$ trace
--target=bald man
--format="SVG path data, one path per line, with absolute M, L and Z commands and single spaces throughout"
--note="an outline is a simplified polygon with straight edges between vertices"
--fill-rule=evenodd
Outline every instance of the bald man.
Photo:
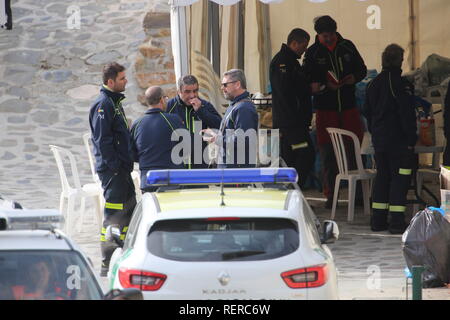
M 185 164 L 175 164 L 171 157 L 172 149 L 179 142 L 171 140 L 172 133 L 176 130 L 184 127 L 180 118 L 176 115 L 166 113 L 168 97 L 164 95 L 163 88 L 156 86 L 152 86 L 146 90 L 145 95 L 146 102 L 148 109 L 143 116 L 134 122 L 131 129 L 132 141 L 132 149 L 134 161 L 139 163 L 141 174 L 141 190 L 144 192 L 150 192 L 155 190 L 152 188 L 147 188 L 146 179 L 146 175 L 149 170 L 174 169 L 183 169 Z

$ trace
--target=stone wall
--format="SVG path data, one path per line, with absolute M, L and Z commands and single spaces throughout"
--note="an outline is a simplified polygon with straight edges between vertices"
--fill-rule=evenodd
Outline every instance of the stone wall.
M 170 18 L 169 7 L 163 4 L 168 1 L 161 1 L 161 3 L 156 3 L 152 9 L 146 15 L 143 22 L 143 26 L 146 37 L 145 41 L 140 45 L 136 57 L 136 61 L 134 67 L 136 80 L 139 87 L 144 90 L 151 86 L 156 85 L 161 86 L 169 97 L 174 97 L 176 94 L 176 81 L 175 77 L 171 41 Z M 143 93 L 137 97 L 141 103 L 144 103 Z
M 75 3 L 80 9 L 80 28 L 70 29 L 67 23 L 68 16 L 67 11 L 72 2 L 57 0 L 17 0 L 12 3 L 14 30 L 0 30 L 0 195 L 17 201 L 29 208 L 58 208 L 61 186 L 55 161 L 48 144 L 57 145 L 68 149 L 75 155 L 82 183 L 93 182 L 88 159 L 81 135 L 90 130 L 88 118 L 90 106 L 100 91 L 102 66 L 113 59 L 126 67 L 128 80 L 123 104 L 128 119 L 134 120 L 141 116 L 146 110 L 136 98 L 143 93 L 143 86 L 153 81 L 151 76 L 160 75 L 169 82 L 170 76 L 164 72 L 171 66 L 169 7 L 166 0 L 80 0 Z M 153 49 L 167 45 L 164 53 Z M 153 13 L 161 13 L 159 21 Z M 143 55 L 155 58 L 155 62 Z M 143 21 L 147 29 L 143 30 Z

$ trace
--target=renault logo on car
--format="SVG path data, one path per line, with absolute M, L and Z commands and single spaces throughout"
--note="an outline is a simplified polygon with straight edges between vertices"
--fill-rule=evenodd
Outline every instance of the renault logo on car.
M 222 286 L 226 286 L 229 282 L 230 281 L 230 277 L 228 273 L 224 271 L 219 274 L 218 279 L 220 283 Z

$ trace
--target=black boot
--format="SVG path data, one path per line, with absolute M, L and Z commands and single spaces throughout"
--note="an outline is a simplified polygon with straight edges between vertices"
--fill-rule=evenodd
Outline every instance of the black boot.
M 101 277 L 107 277 L 107 272 L 108 274 L 109 268 L 110 260 L 114 251 L 118 246 L 114 243 L 110 242 L 101 242 L 102 262 L 100 274 Z
M 405 222 L 405 217 L 403 213 L 391 213 L 390 216 L 389 228 L 389 232 L 392 234 L 403 234 L 408 226 Z
M 104 262 L 102 262 L 101 270 L 100 273 L 100 277 L 107 277 L 109 269 L 109 261 L 108 264 Z
M 382 213 L 373 213 L 371 217 L 371 230 L 374 232 L 379 232 L 388 230 L 388 225 L 387 216 L 387 212 L 386 214 Z

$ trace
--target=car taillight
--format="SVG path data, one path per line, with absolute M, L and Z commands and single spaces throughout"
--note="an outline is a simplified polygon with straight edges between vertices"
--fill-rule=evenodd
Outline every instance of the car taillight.
M 123 288 L 134 288 L 139 289 L 143 291 L 155 291 L 161 288 L 167 277 L 166 275 L 158 273 L 138 270 L 134 270 L 125 268 L 119 268 L 119 281 Z
M 317 266 L 311 267 L 306 268 L 293 270 L 282 273 L 281 277 L 290 288 L 310 288 L 319 287 L 323 285 L 327 282 L 328 278 L 328 270 L 327 265 L 321 265 Z

